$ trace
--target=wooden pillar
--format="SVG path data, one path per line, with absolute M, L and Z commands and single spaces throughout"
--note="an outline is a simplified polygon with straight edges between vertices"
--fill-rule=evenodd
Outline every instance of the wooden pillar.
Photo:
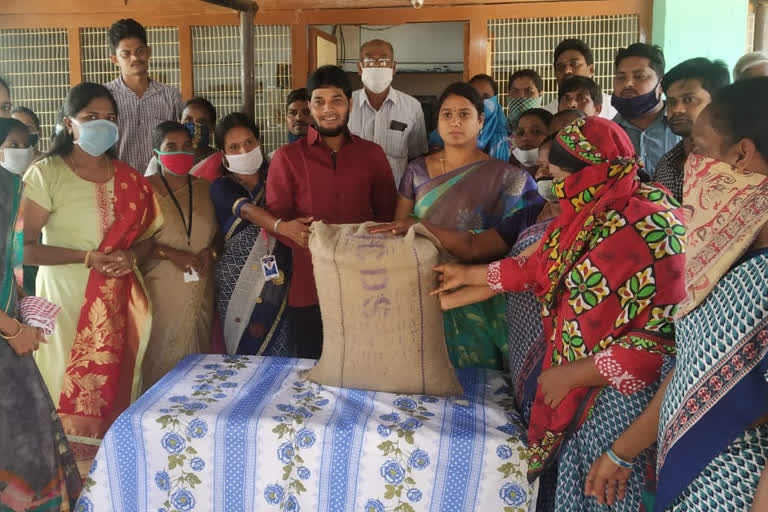
M 299 16 L 299 22 L 291 25 L 292 57 L 292 85 L 293 89 L 305 87 L 308 76 L 308 28 L 303 14 Z
M 768 1 L 757 1 L 755 4 L 754 44 L 753 51 L 763 51 L 768 50 Z
M 255 60 L 253 36 L 254 19 L 256 7 L 250 7 L 240 12 L 240 31 L 241 39 L 240 43 L 241 57 L 241 72 L 242 112 L 252 118 L 255 116 Z
M 179 48 L 181 79 L 181 90 L 182 98 L 186 101 L 194 95 L 193 55 L 191 29 L 188 24 L 183 24 L 178 27 L 179 39 Z
M 69 68 L 70 86 L 74 87 L 82 82 L 82 55 L 80 33 L 80 28 L 76 26 L 74 27 L 68 27 L 68 50 Z
M 480 73 L 487 73 L 490 71 L 488 57 L 488 42 L 487 44 L 488 33 L 487 24 L 489 19 L 485 16 L 473 14 L 469 21 L 469 55 L 468 62 L 464 64 L 468 69 L 468 74 L 470 77 Z

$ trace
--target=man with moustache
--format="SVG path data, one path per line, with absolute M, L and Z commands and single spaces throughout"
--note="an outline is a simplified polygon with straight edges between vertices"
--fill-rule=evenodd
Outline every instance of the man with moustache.
M 684 138 L 679 143 L 661 158 L 656 167 L 655 180 L 669 190 L 678 201 L 682 201 L 684 176 L 684 163 L 693 149 L 692 129 L 695 121 L 717 92 L 731 82 L 728 68 L 723 61 L 711 61 L 706 58 L 693 58 L 679 64 L 666 73 L 662 81 L 662 87 L 667 99 L 666 109 L 668 122 L 673 133 Z
M 305 137 L 276 151 L 270 165 L 266 188 L 267 209 L 282 222 L 304 217 L 333 224 L 361 223 L 368 221 L 388 222 L 393 220 L 397 195 L 390 165 L 382 148 L 376 144 L 351 134 L 347 126 L 350 112 L 351 85 L 345 72 L 337 66 L 322 66 L 310 76 L 307 85 L 312 123 Z M 287 311 L 290 337 L 297 343 L 298 357 L 318 359 L 322 350 L 322 324 L 310 253 L 306 242 L 299 245 L 289 240 L 283 241 L 293 249 L 293 265 Z
M 110 61 L 120 69 L 120 77 L 104 85 L 111 92 L 117 104 L 119 114 L 117 120 L 120 138 L 118 148 L 118 158 L 143 173 L 152 157 L 152 132 L 156 125 L 164 121 L 179 121 L 183 110 L 181 95 L 177 89 L 150 79 L 148 71 L 151 49 L 147 43 L 147 36 L 144 27 L 133 19 L 121 19 L 113 24 L 108 31 L 108 40 L 111 51 Z
M 286 127 L 288 131 L 288 143 L 296 142 L 307 135 L 308 127 L 311 120 L 309 106 L 309 96 L 305 87 L 290 92 L 286 101 Z M 270 162 L 276 151 L 276 150 L 267 155 Z
M 625 130 L 631 139 L 637 155 L 644 164 L 644 172 L 653 179 L 657 162 L 680 141 L 680 137 L 672 132 L 666 117 L 662 93 L 661 81 L 664 75 L 665 62 L 663 52 L 658 46 L 641 43 L 635 43 L 626 48 L 621 48 L 616 55 L 615 62 L 614 90 L 611 102 L 618 112 L 613 120 Z

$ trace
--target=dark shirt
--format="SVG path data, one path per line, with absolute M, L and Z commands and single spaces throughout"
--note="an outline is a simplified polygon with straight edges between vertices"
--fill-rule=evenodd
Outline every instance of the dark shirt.
M 248 225 L 248 221 L 240 222 L 233 228 L 238 218 L 234 213 L 235 206 L 241 199 L 245 198 L 258 206 L 263 207 L 265 202 L 263 193 L 259 193 L 263 187 L 263 181 L 252 191 L 248 191 L 229 176 L 222 176 L 213 182 L 210 189 L 210 193 L 218 223 L 220 232 L 228 238 L 237 233 Z M 266 164 L 261 168 L 262 175 L 266 174 Z
M 286 221 L 301 217 L 314 217 L 315 221 L 321 221 L 331 224 L 349 224 L 370 221 L 387 222 L 393 219 L 397 198 L 397 194 L 391 168 L 383 150 L 376 144 L 347 133 L 344 144 L 336 154 L 326 145 L 317 131 L 310 127 L 307 137 L 278 149 L 271 162 L 267 186 L 267 208 L 273 215 Z M 293 249 L 293 274 L 289 296 L 289 305 L 293 307 L 305 307 L 318 303 L 312 264 L 309 250 L 296 246 L 292 241 L 284 239 Z
M 687 158 L 685 152 L 682 141 L 676 145 L 660 159 L 656 167 L 655 180 L 660 184 L 669 190 L 678 202 L 682 202 L 683 197 L 684 169 L 685 162 Z

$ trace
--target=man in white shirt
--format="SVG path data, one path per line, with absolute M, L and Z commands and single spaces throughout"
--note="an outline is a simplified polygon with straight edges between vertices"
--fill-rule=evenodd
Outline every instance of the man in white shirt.
M 409 160 L 424 155 L 427 151 L 427 137 L 424 117 L 421 105 L 418 100 L 391 87 L 396 64 L 392 44 L 382 40 L 372 40 L 362 45 L 358 67 L 365 88 L 353 92 L 348 126 L 351 133 L 380 145 L 383 149 L 391 166 L 396 186 L 398 186 L 407 166 Z
M 579 39 L 565 39 L 555 49 L 553 61 L 558 90 L 567 79 L 573 76 L 582 76 L 594 79 L 594 57 L 591 49 L 585 42 Z M 598 116 L 611 120 L 615 117 L 618 112 L 611 104 L 611 98 L 610 94 L 603 93 L 602 110 Z M 557 98 L 542 108 L 555 114 L 559 111 L 559 99 Z

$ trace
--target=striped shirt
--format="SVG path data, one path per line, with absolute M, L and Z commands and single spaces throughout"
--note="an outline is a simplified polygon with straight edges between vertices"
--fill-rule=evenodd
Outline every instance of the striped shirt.
M 384 150 L 392 170 L 396 186 L 398 186 L 405 172 L 409 160 L 422 156 L 427 153 L 427 135 L 423 111 L 418 100 L 391 87 L 388 95 L 378 112 L 371 106 L 364 88 L 353 92 L 348 127 L 351 133 L 377 144 Z
M 152 131 L 160 123 L 164 121 L 178 121 L 181 117 L 183 106 L 179 91 L 173 87 L 151 80 L 148 88 L 142 97 L 138 97 L 119 77 L 113 81 L 105 84 L 115 98 L 118 108 L 118 123 L 120 137 L 118 145 L 118 158 L 137 170 L 143 173 L 152 157 Z

